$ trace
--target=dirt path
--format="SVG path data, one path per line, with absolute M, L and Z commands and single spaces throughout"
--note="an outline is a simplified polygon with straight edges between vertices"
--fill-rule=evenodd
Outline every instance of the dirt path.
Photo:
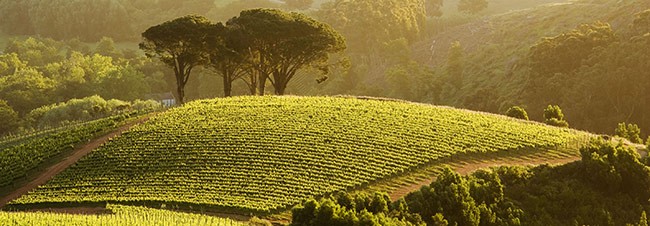
M 537 158 L 524 161 L 515 159 L 503 158 L 498 158 L 487 161 L 467 160 L 449 163 L 445 165 L 450 166 L 454 171 L 462 175 L 466 175 L 483 168 L 506 165 L 511 166 L 521 166 L 546 164 L 554 165 L 558 165 L 576 161 L 580 159 L 577 155 L 573 157 L 553 158 L 554 159 L 541 158 Z M 394 201 L 407 195 L 408 193 L 419 190 L 423 185 L 428 185 L 436 179 L 436 176 L 426 180 L 422 180 L 410 185 L 403 186 L 389 193 L 390 198 Z
M 78 148 L 71 153 L 71 155 L 47 169 L 30 182 L 21 187 L 18 188 L 9 194 L 1 198 L 0 199 L 0 208 L 2 208 L 9 202 L 44 184 L 58 174 L 72 165 L 95 149 L 106 142 L 110 139 L 119 135 L 133 126 L 144 122 L 152 116 L 147 116 L 132 122 L 131 122 L 118 128 L 114 131 L 110 133 L 90 141 L 86 144 Z

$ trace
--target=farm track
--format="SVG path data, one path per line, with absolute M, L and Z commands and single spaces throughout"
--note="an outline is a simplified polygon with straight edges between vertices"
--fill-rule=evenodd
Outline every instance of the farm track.
M 49 167 L 44 171 L 39 174 L 30 182 L 16 189 L 12 192 L 0 199 L 0 209 L 13 200 L 44 184 L 55 176 L 74 164 L 83 157 L 90 153 L 93 150 L 99 147 L 110 139 L 119 135 L 133 126 L 147 121 L 152 115 L 152 114 L 126 124 L 118 128 L 110 133 L 91 140 L 82 146 L 76 149 L 67 157 L 61 161 Z

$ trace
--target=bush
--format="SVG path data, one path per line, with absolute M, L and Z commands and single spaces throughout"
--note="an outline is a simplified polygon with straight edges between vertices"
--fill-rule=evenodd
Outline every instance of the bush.
M 0 135 L 6 134 L 17 130 L 20 124 L 20 119 L 19 121 L 18 113 L 12 108 L 8 105 L 6 101 L 2 100 L 0 100 Z
M 569 127 L 568 122 L 564 120 L 564 116 L 559 106 L 555 105 L 554 106 L 550 105 L 547 105 L 549 106 L 545 109 L 544 110 L 544 115 L 545 123 L 549 125 L 560 127 Z
M 161 104 L 152 100 L 145 101 L 137 100 L 132 103 L 114 99 L 106 100 L 96 95 L 80 99 L 72 99 L 66 102 L 59 103 L 40 107 L 31 111 L 26 117 L 31 125 L 36 128 L 46 126 L 56 126 L 67 122 L 86 121 L 109 116 L 126 111 L 135 110 L 153 110 L 161 108 Z
M 513 106 L 507 110 L 506 115 L 510 117 L 526 120 L 530 120 L 529 119 L 527 112 L 522 107 L 518 106 Z
M 633 124 L 619 123 L 616 128 L 615 131 L 615 136 L 616 136 L 627 139 L 634 143 L 641 144 L 643 143 L 643 141 L 640 137 L 640 133 L 641 131 L 637 124 Z

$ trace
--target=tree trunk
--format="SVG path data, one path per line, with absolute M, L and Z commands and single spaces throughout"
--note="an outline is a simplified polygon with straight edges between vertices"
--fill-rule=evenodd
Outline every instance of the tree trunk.
M 279 83 L 274 87 L 275 89 L 275 94 L 278 95 L 283 95 L 285 94 L 286 86 L 288 84 L 284 83 Z
M 233 94 L 231 94 L 232 90 L 232 81 L 230 77 L 225 75 L 223 75 L 223 81 L 224 97 L 229 97 Z
M 265 88 L 267 79 L 267 75 L 265 75 L 262 73 L 258 72 L 258 88 L 257 86 L 258 95 L 263 96 L 264 96 L 265 92 Z
M 178 84 L 177 86 L 178 100 L 178 105 L 183 105 L 184 103 L 184 94 L 185 96 L 184 90 L 184 86 L 182 84 Z

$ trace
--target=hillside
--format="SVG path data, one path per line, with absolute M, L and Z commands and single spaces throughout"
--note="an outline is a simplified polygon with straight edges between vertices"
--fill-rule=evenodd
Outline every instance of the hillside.
M 444 80 L 450 42 L 459 41 L 463 51 L 463 86 L 441 94 L 434 103 L 488 112 L 503 112 L 513 105 L 523 105 L 530 111 L 538 111 L 549 104 L 559 104 L 564 108 L 566 117 L 572 122 L 572 127 L 601 133 L 610 133 L 617 123 L 624 121 L 637 123 L 646 128 L 648 124 L 648 117 L 645 113 L 646 105 L 639 101 L 623 104 L 601 100 L 608 96 L 628 96 L 641 101 L 633 92 L 644 93 L 636 90 L 626 93 L 617 92 L 621 88 L 597 89 L 604 97 L 597 97 L 598 92 L 570 92 L 574 90 L 592 90 L 596 87 L 629 87 L 635 84 L 646 84 L 645 75 L 637 72 L 628 72 L 620 68 L 631 68 L 643 72 L 647 71 L 647 66 L 634 63 L 635 59 L 643 60 L 646 54 L 632 51 L 646 48 L 638 44 L 630 44 L 629 40 L 633 34 L 632 23 L 638 13 L 650 7 L 650 2 L 641 0 L 621 1 L 580 0 L 564 3 L 548 4 L 486 17 L 476 21 L 448 29 L 425 40 L 414 46 L 412 57 L 420 63 L 434 68 Z M 610 24 L 613 31 L 617 36 L 617 41 L 602 53 L 595 49 L 585 68 L 555 80 L 549 79 L 547 86 L 553 86 L 557 95 L 547 94 L 546 100 L 540 100 L 532 93 L 528 84 L 533 76 L 528 64 L 531 47 L 546 37 L 553 37 L 570 32 L 582 24 L 592 24 L 599 21 Z M 635 106 L 632 110 L 626 109 L 616 113 L 592 111 L 585 111 L 585 109 L 606 109 L 614 106 L 619 109 L 623 106 Z M 630 84 L 620 84 L 626 79 L 617 79 L 621 82 L 598 82 L 623 77 L 630 77 L 637 82 Z M 599 101 L 585 102 L 580 100 L 590 96 Z M 541 114 L 531 114 L 531 118 L 541 120 Z M 599 66 L 610 70 L 605 73 Z M 587 84 L 596 84 L 593 88 Z
M 502 116 L 449 108 L 395 101 L 334 97 L 241 97 L 195 101 L 152 117 L 149 121 L 136 126 L 92 153 L 44 185 L 11 203 L 10 208 L 90 204 L 111 202 L 156 205 L 167 204 L 243 213 L 267 213 L 285 209 L 307 198 L 345 189 L 360 187 L 379 179 L 412 171 L 444 158 L 475 153 L 512 152 L 518 150 L 536 150 L 540 152 L 554 148 L 584 142 L 589 135 L 578 131 L 518 120 Z

